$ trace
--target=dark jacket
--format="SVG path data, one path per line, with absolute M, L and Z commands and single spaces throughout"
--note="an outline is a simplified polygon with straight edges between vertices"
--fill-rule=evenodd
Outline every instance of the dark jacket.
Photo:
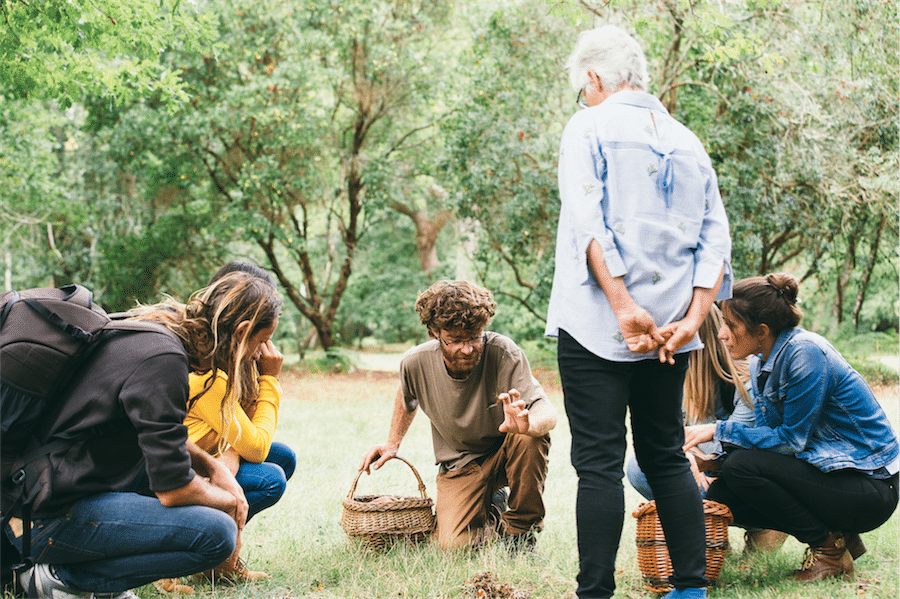
M 100 493 L 127 489 L 142 467 L 146 469 L 151 491 L 168 491 L 188 484 L 195 476 L 186 448 L 187 432 L 184 422 L 188 392 L 188 360 L 181 343 L 172 336 L 153 332 L 114 332 L 98 347 L 81 367 L 45 423 L 39 426 L 37 440 L 41 445 L 58 439 L 87 438 L 36 460 L 27 468 L 29 486 L 36 495 L 33 514 L 35 520 L 63 515 L 73 503 L 82 498 Z M 12 484 L 3 480 L 3 506 L 8 506 L 17 491 Z

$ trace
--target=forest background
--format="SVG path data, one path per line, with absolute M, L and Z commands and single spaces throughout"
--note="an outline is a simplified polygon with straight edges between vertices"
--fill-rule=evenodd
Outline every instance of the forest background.
M 493 326 L 552 361 L 552 342 L 543 339 L 559 201 L 555 176 L 559 136 L 576 105 L 562 66 L 580 30 L 612 22 L 638 35 L 649 60 L 652 90 L 675 116 L 698 134 L 712 159 L 731 225 L 735 276 L 787 270 L 800 278 L 807 328 L 895 353 L 898 322 L 898 14 L 895 0 L 558 0 L 432 2 L 424 0 L 160 0 L 85 0 L 67 2 L 4 0 L 0 2 L 0 225 L 5 289 L 83 283 L 108 310 L 119 310 L 169 294 L 184 300 L 223 262 L 236 258 L 256 261 L 275 274 L 286 302 L 277 338 L 285 353 L 308 358 L 310 348 L 325 349 L 329 366 L 348 366 L 348 348 L 422 341 L 425 333 L 411 308 L 417 293 L 438 278 L 472 278 L 493 290 L 500 305 Z
M 552 449 L 547 525 L 535 555 L 510 559 L 500 547 L 451 559 L 432 548 L 396 547 L 386 555 L 370 556 L 347 543 L 337 519 L 364 447 L 384 440 L 398 375 L 370 370 L 344 374 L 363 355 L 396 361 L 396 352 L 426 338 L 412 307 L 417 293 L 439 278 L 471 278 L 492 289 L 500 307 L 491 327 L 520 341 L 560 414 L 564 408 L 554 369 L 554 342 L 543 337 L 559 205 L 556 170 L 559 137 L 576 106 L 562 66 L 580 30 L 612 22 L 637 35 L 649 59 L 651 92 L 700 137 L 712 160 L 731 225 L 735 277 L 786 270 L 800 278 L 804 326 L 824 334 L 861 370 L 898 426 L 898 107 L 900 103 L 900 21 L 895 0 L 532 0 L 434 2 L 427 0 L 0 0 L 0 247 L 4 290 L 82 282 L 111 312 L 171 295 L 184 300 L 226 260 L 251 259 L 275 274 L 286 301 L 275 342 L 299 367 L 286 372 L 278 439 L 293 444 L 303 458 L 283 500 L 248 527 L 243 555 L 273 578 L 258 584 L 198 589 L 198 595 L 221 597 L 480 597 L 560 597 L 573 595 L 578 553 L 573 542 L 575 475 L 568 463 L 568 423 L 561 417 Z M 711 596 L 732 599 L 898 597 L 897 514 L 866 538 L 869 549 L 856 581 L 801 585 L 788 581 L 804 549 L 793 539 L 775 556 L 746 559 L 739 529 L 730 529 L 733 551 Z M 634 520 L 627 517 L 617 572 L 622 597 L 648 598 L 635 557 Z M 404 442 L 404 456 L 419 466 L 428 489 L 435 489 L 429 427 L 419 418 Z M 410 488 L 410 472 L 393 464 L 360 487 L 397 490 Z M 641 500 L 626 484 L 629 510 Z M 159 596 L 151 584 L 140 595 Z

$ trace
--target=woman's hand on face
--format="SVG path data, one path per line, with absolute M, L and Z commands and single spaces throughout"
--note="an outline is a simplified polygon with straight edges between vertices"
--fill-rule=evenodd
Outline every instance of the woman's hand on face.
M 258 356 L 256 359 L 258 371 L 260 375 L 277 376 L 280 372 L 284 358 L 271 341 L 272 340 L 268 340 L 259 345 Z

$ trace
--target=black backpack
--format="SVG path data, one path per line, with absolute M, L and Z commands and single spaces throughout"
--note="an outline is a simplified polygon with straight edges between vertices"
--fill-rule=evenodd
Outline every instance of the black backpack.
M 72 445 L 101 431 L 89 431 L 76 437 L 40 445 L 35 436 L 35 427 L 57 408 L 56 402 L 82 363 L 99 344 L 107 332 L 117 330 L 163 332 L 172 335 L 163 325 L 145 321 L 126 320 L 127 314 L 108 314 L 92 301 L 92 292 L 79 285 L 70 285 L 60 288 L 45 288 L 6 292 L 0 298 L 0 454 L 3 460 L 0 475 L 4 481 L 12 480 L 20 491 L 12 505 L 4 505 L 0 535 L 13 516 L 21 514 L 23 522 L 22 561 L 13 567 L 18 571 L 32 566 L 30 551 L 31 505 L 35 481 L 27 482 L 27 468 L 12 468 L 13 463 L 26 465 L 43 456 Z

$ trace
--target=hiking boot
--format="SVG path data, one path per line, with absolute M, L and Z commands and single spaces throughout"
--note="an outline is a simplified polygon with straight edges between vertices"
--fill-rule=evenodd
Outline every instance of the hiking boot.
M 154 583 L 154 587 L 161 593 L 190 594 L 196 593 L 193 587 L 179 583 L 179 578 L 166 578 L 158 580 Z
M 851 557 L 856 560 L 868 551 L 866 546 L 858 533 L 853 533 L 851 534 L 845 534 L 845 542 L 847 549 L 851 555 Z
M 223 584 L 232 584 L 246 582 L 254 582 L 259 580 L 271 578 L 266 572 L 250 571 L 247 567 L 243 559 L 238 558 L 232 566 L 223 565 L 211 570 L 194 575 L 208 582 Z
M 770 529 L 761 529 L 759 530 L 746 530 L 744 537 L 745 541 L 744 552 L 771 552 L 779 550 L 787 538 L 787 533 Z
M 801 569 L 796 571 L 792 577 L 796 580 L 802 582 L 815 582 L 830 577 L 853 577 L 854 569 L 853 559 L 846 547 L 845 539 L 841 533 L 831 533 L 825 542 L 817 546 L 809 545 Z
M 37 564 L 19 574 L 19 585 L 27 598 L 32 599 L 90 599 L 93 594 L 88 591 L 82 591 L 68 587 L 58 578 L 52 566 L 48 564 Z
M 488 524 L 487 528 L 491 528 L 496 532 L 501 532 L 502 520 L 501 516 L 508 508 L 506 488 L 500 488 L 492 495 L 488 516 Z

